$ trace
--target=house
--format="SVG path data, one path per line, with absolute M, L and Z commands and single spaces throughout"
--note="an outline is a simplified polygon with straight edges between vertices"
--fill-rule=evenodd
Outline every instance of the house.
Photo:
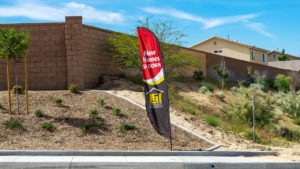
M 262 48 L 257 47 L 254 45 L 250 45 L 227 39 L 215 36 L 196 44 L 191 47 L 193 49 L 210 53 L 216 54 L 233 58 L 250 62 L 258 63 L 267 65 L 269 61 L 270 62 L 276 61 L 278 56 L 279 52 L 270 51 Z M 288 57 L 292 60 L 296 60 L 300 59 L 300 58 L 296 57 L 297 56 L 288 55 Z
M 270 51 L 268 55 L 273 58 L 277 58 L 279 54 L 280 56 L 281 52 L 277 51 L 271 51 L 271 53 Z M 296 56 L 288 54 L 285 55 L 287 56 L 289 60 L 299 60 L 300 58 Z

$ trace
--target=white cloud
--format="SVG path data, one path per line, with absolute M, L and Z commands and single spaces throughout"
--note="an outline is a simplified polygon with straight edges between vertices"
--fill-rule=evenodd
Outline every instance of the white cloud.
M 223 17 L 215 18 L 206 18 L 199 16 L 191 14 L 181 11 L 177 10 L 173 8 L 163 8 L 149 7 L 145 7 L 147 8 L 142 8 L 142 10 L 148 13 L 153 14 L 157 14 L 169 16 L 177 18 L 191 21 L 198 22 L 202 24 L 204 29 L 208 29 L 219 26 L 223 25 L 228 24 L 239 22 L 251 19 L 256 17 L 260 15 L 258 14 L 252 14 L 240 15 Z
M 250 22 L 246 20 L 247 21 L 243 21 L 245 22 L 245 26 L 250 29 L 256 32 L 258 32 L 258 33 L 270 38 L 274 38 L 277 37 L 273 34 L 267 31 L 264 24 L 263 23 L 251 22 Z
M 82 3 L 70 2 L 66 3 L 60 7 L 52 6 L 41 3 L 35 2 L 23 3 L 19 2 L 17 5 L 11 6 L 0 6 L 0 17 L 26 17 L 35 20 L 40 20 L 59 21 L 64 20 L 65 15 L 66 16 L 79 15 L 84 17 L 85 20 L 91 22 L 99 22 L 108 24 L 112 24 L 119 23 L 124 21 L 124 16 L 118 12 L 114 12 L 98 10 L 91 6 Z

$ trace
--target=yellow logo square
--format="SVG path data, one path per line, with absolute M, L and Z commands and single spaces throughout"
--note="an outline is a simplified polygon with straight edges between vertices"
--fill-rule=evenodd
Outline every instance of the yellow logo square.
M 149 100 L 150 104 L 162 104 L 162 93 L 150 93 L 149 96 Z

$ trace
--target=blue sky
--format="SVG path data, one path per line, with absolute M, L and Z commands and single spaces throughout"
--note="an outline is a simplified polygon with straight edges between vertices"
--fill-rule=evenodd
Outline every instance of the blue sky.
M 300 0 L 205 0 L 89 0 L 87 1 L 81 0 L 12 0 L 8 1 L 0 0 L 0 23 L 44 22 L 64 21 L 64 15 L 82 15 L 86 24 L 121 32 L 127 33 L 134 29 L 137 24 L 137 20 L 151 16 L 155 19 L 161 19 L 170 21 L 187 35 L 184 40 L 183 46 L 188 47 L 210 37 L 215 36 L 227 37 L 229 35 L 230 39 L 264 48 L 270 50 L 275 50 L 285 48 L 288 53 L 295 55 L 300 56 L 300 24 L 299 20 L 300 16 Z

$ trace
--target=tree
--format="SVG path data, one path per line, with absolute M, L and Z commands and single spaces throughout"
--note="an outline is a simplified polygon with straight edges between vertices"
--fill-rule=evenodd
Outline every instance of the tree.
M 222 58 L 221 64 L 220 62 L 220 65 L 214 65 L 212 66 L 213 70 L 215 70 L 220 79 L 220 84 L 222 88 L 223 91 L 224 87 L 224 86 L 227 81 L 229 77 L 229 71 L 226 67 L 225 62 Z
M 138 21 L 138 26 L 145 27 L 149 29 L 154 32 L 160 42 L 165 61 L 165 67 L 167 75 L 171 80 L 181 74 L 181 69 L 187 67 L 196 67 L 199 65 L 196 58 L 180 50 L 180 46 L 182 42 L 182 38 L 186 36 L 181 31 L 173 26 L 172 22 L 159 20 L 152 21 L 150 16 L 143 21 Z M 108 44 L 107 48 L 110 52 L 114 53 L 114 58 L 118 64 L 119 63 L 122 68 L 128 68 L 136 70 L 141 70 L 141 65 L 138 41 L 136 32 L 133 33 L 129 34 L 124 34 L 116 33 L 108 39 Z
M 277 56 L 279 61 L 288 61 L 289 59 L 285 53 L 285 49 L 282 49 L 282 52 Z
M 3 28 L 5 29 L 0 29 L 0 53 L 1 58 L 6 60 L 7 66 L 7 87 L 9 99 L 9 112 L 11 115 L 11 94 L 10 90 L 11 86 L 10 79 L 10 69 L 11 59 L 15 60 L 23 57 L 29 45 L 29 35 L 26 31 L 21 31 L 17 32 L 14 28 Z
M 288 76 L 286 76 L 283 74 L 278 74 L 275 79 L 274 85 L 278 88 L 279 91 L 286 92 L 290 90 L 290 86 L 292 85 L 292 81 L 293 81 L 292 77 Z

